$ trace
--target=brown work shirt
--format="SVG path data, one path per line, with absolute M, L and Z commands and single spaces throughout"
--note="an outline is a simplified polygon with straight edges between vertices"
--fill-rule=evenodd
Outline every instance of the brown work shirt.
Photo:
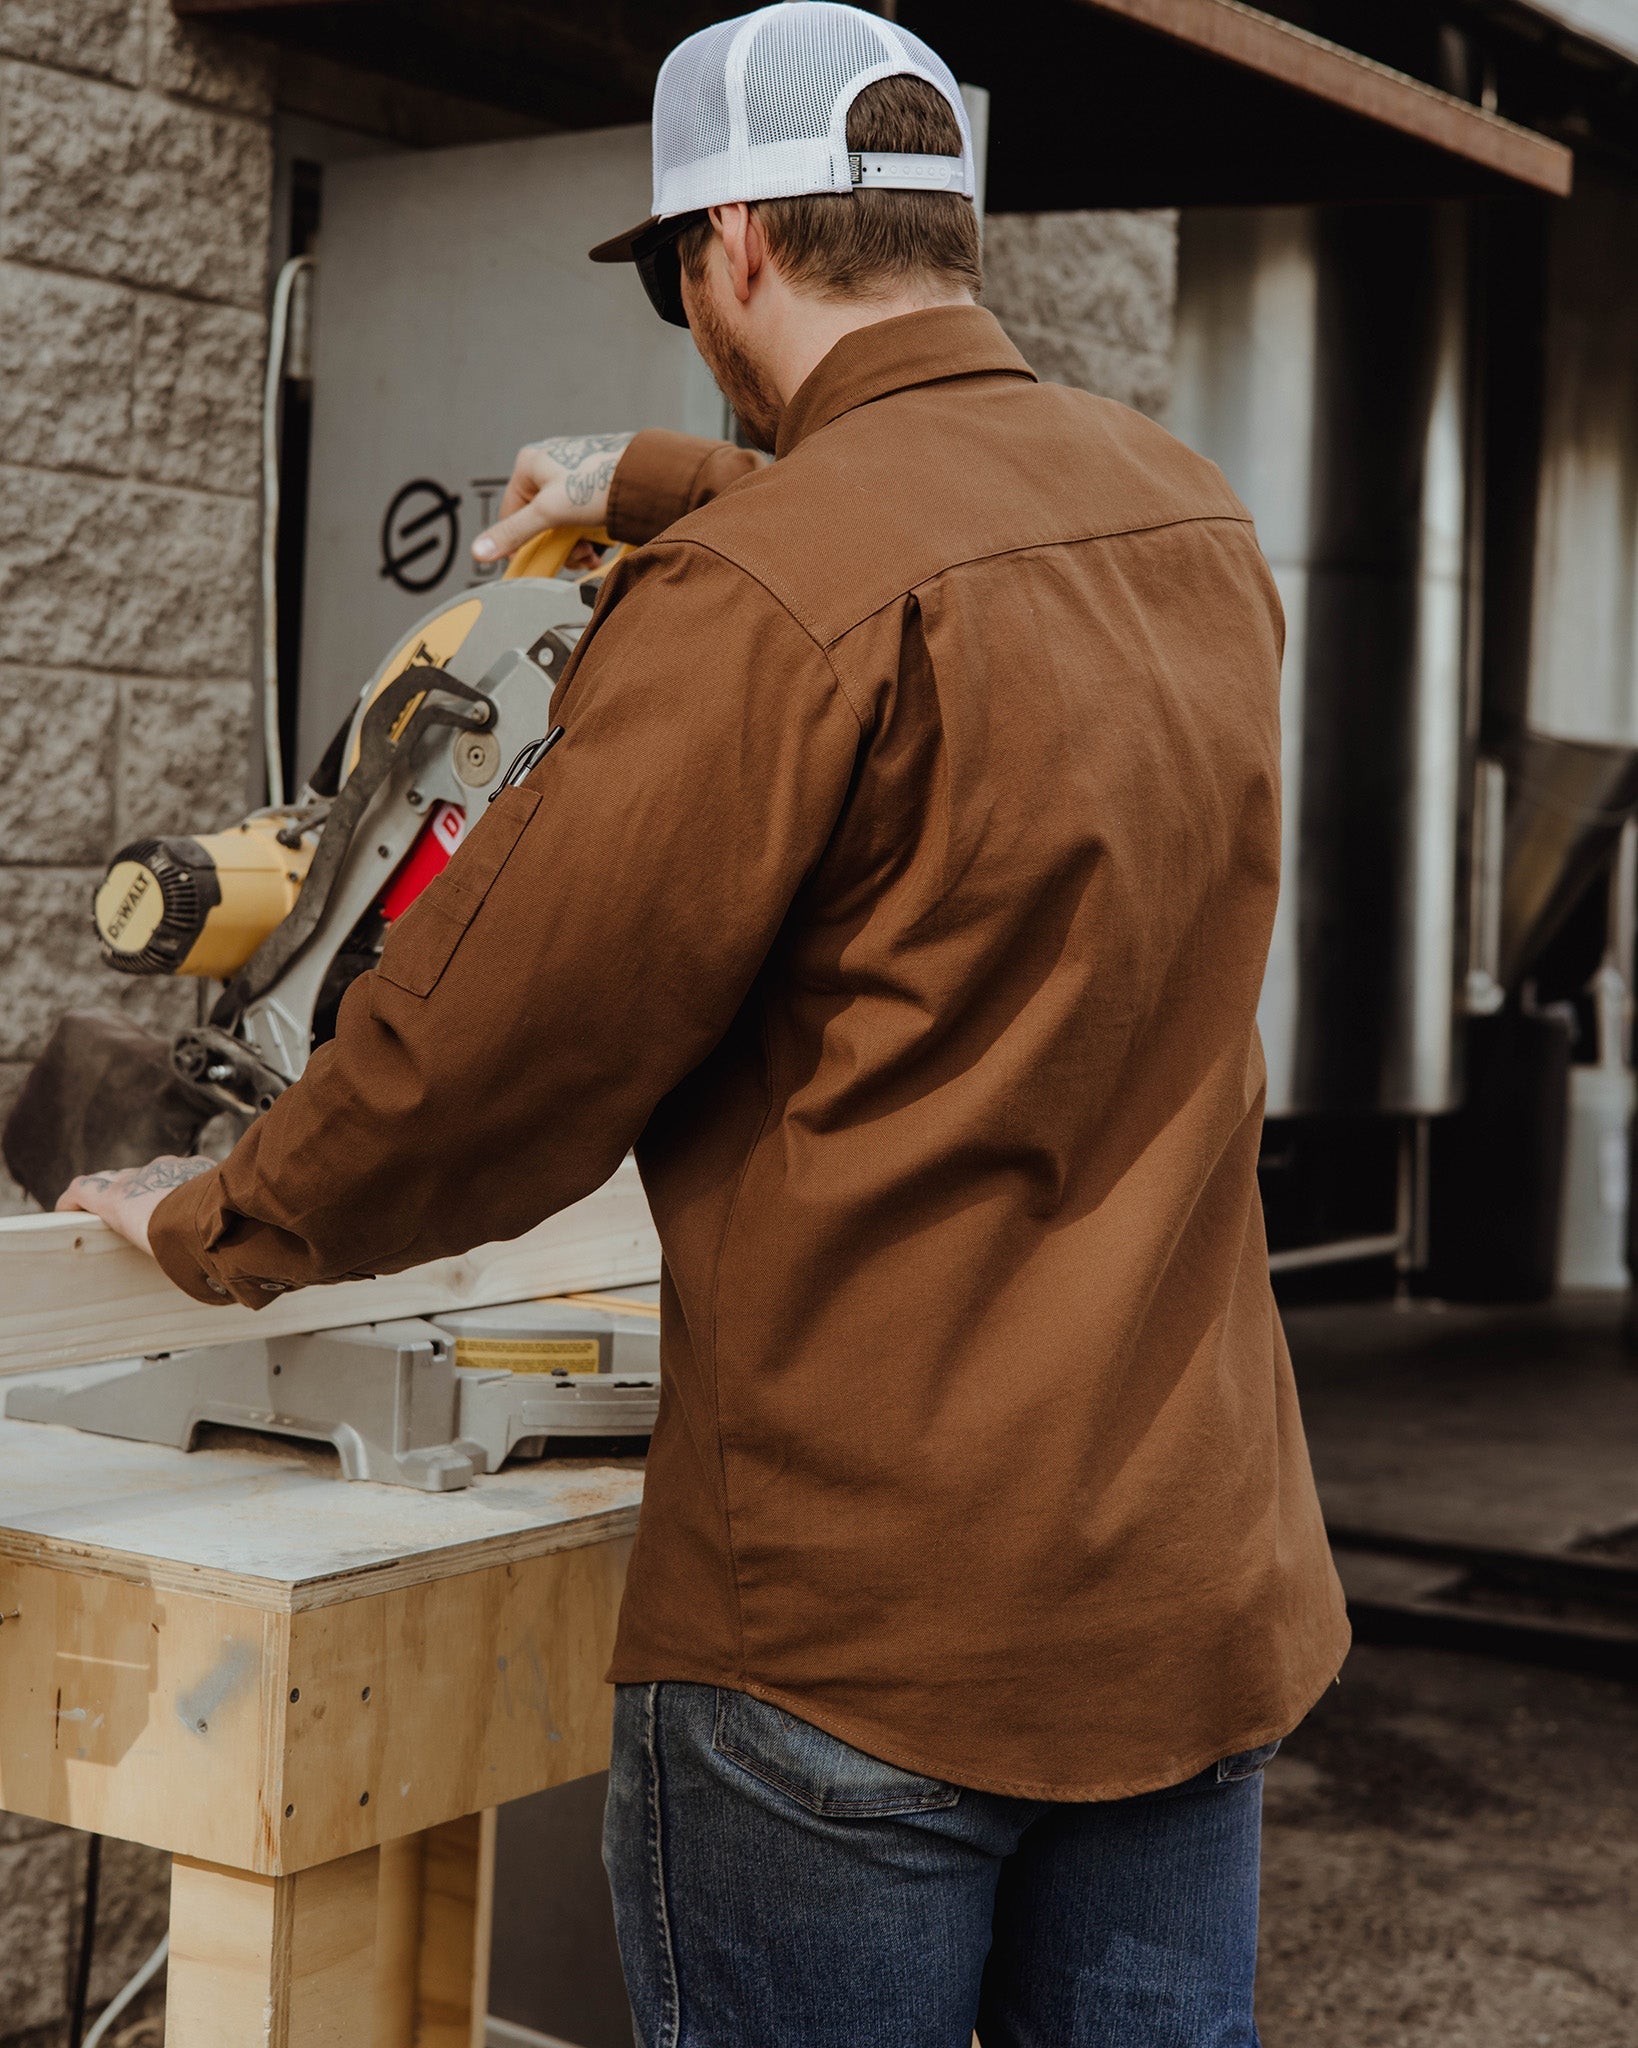
M 620 463 L 610 523 L 641 546 L 613 572 L 556 700 L 566 738 L 485 816 L 343 1002 L 337 1035 L 221 1167 L 172 1194 L 154 1217 L 153 1247 L 174 1280 L 202 1298 L 392 1269 L 518 1233 L 598 1186 L 634 1144 L 663 1246 L 663 1395 L 612 1675 L 742 1687 L 893 1763 L 977 1788 L 1053 1798 L 1113 1797 L 1164 1784 L 1291 1728 L 1338 1670 L 1347 1640 L 1270 1283 L 1255 1175 L 1265 1078 L 1254 1017 L 1278 888 L 1280 609 L 1247 515 L 1216 470 L 1139 415 L 1076 390 L 1039 385 L 986 311 L 917 312 L 844 337 L 791 401 L 775 464 L 664 432 L 640 434 Z

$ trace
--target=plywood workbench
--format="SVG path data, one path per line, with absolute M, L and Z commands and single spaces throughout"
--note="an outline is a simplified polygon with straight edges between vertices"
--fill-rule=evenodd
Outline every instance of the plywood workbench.
M 0 1807 L 166 1849 L 174 1853 L 166 2048 L 463 2048 L 482 2040 L 494 1807 L 605 1767 L 613 1696 L 603 1682 L 641 1481 L 637 1464 L 556 1461 L 505 1471 L 463 1492 L 442 1495 L 337 1480 L 332 1463 L 298 1449 L 171 1450 L 0 1418 Z

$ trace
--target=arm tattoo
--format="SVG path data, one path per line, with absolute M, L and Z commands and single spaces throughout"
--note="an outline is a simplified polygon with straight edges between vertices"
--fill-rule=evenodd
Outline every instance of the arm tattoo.
M 578 507 L 587 505 L 608 489 L 620 456 L 635 436 L 629 433 L 552 437 L 539 444 L 543 451 L 565 470 L 564 489 L 570 503 Z
M 135 1171 L 124 1192 L 131 1197 L 173 1189 L 212 1169 L 215 1163 L 208 1158 L 194 1157 L 183 1159 L 158 1159 Z
M 599 493 L 606 492 L 612 480 L 617 458 L 610 455 L 594 466 L 570 472 L 565 479 L 565 491 L 571 503 L 577 506 L 588 505 Z

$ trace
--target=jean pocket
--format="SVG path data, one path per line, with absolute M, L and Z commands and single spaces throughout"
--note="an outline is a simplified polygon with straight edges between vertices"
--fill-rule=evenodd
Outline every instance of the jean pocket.
M 961 1788 L 893 1766 L 870 1756 L 776 1707 L 737 1690 L 717 1688 L 713 1750 L 818 1816 L 841 1818 L 887 1817 L 950 1808 L 959 1803 Z
M 1263 1770 L 1281 1748 L 1281 1741 L 1276 1741 L 1221 1759 L 1215 1767 L 1218 1783 L 1236 1782 L 1251 1778 Z
M 463 842 L 447 866 L 391 927 L 377 968 L 381 977 L 417 997 L 427 997 L 437 984 L 461 940 L 533 816 L 540 800 L 538 790 L 515 787 L 503 791 Z

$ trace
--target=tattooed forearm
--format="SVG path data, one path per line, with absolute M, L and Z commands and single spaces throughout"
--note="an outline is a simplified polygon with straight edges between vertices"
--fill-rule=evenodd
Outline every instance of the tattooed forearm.
M 625 448 L 634 437 L 632 432 L 625 433 L 548 437 L 536 445 L 567 470 L 572 470 L 593 457 L 617 454 Z
M 111 1169 L 82 1176 L 80 1186 L 103 1193 L 115 1189 L 124 1196 L 135 1196 L 173 1189 L 211 1169 L 215 1162 L 205 1157 L 161 1157 L 140 1168 Z
M 538 444 L 543 452 L 564 470 L 563 486 L 570 503 L 578 507 L 590 504 L 609 489 L 619 458 L 634 436 L 628 432 L 619 434 L 582 435 L 549 438 Z
M 159 1158 L 136 1170 L 127 1190 L 132 1196 L 172 1189 L 211 1170 L 216 1162 L 204 1157 Z
M 612 481 L 618 458 L 610 455 L 595 466 L 569 472 L 565 478 L 565 491 L 571 503 L 578 507 L 591 503 L 597 496 L 607 491 Z

